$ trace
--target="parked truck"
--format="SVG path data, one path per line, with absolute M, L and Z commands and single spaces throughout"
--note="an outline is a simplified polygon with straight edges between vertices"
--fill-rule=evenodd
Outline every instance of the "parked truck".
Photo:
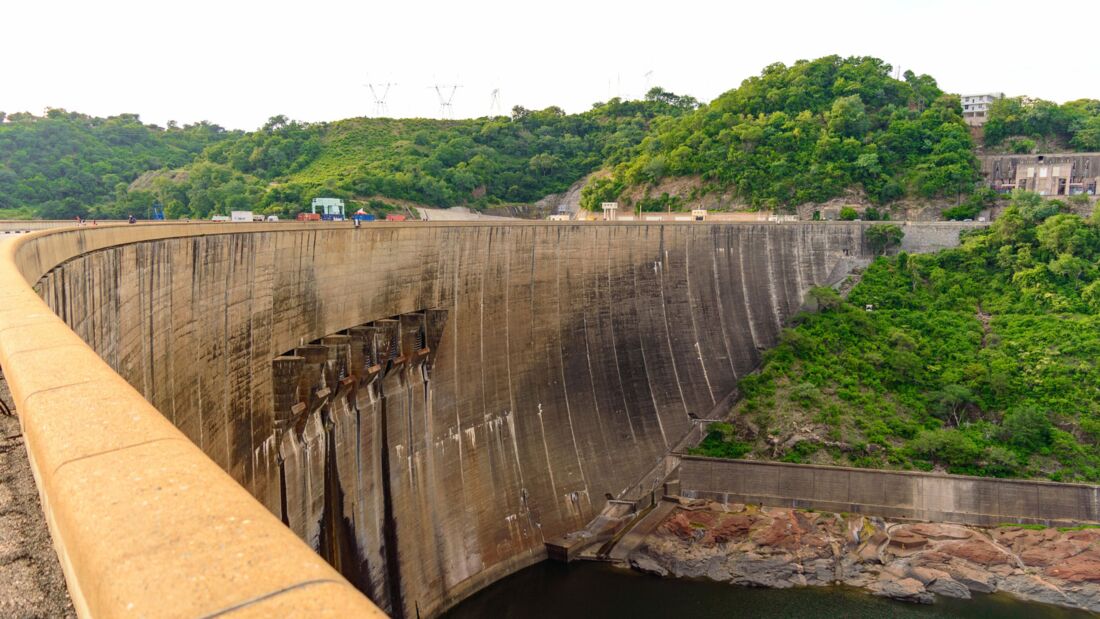
M 254 221 L 253 215 L 252 211 L 231 211 L 230 217 L 230 221 L 235 222 L 248 222 L 250 223 Z

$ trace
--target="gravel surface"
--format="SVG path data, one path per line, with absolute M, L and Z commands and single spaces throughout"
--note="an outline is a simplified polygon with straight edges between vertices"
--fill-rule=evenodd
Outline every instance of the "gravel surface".
M 76 617 L 69 597 L 61 568 L 53 548 L 26 453 L 18 418 L 5 416 L 0 408 L 0 618 Z M 5 381 L 0 373 L 0 398 L 11 408 L 12 401 Z

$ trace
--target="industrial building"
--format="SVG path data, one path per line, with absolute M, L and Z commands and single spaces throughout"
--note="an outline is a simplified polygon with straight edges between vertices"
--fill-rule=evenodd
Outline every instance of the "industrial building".
M 1000 192 L 1007 192 L 1017 189 L 1035 192 L 1047 197 L 1086 194 L 1095 197 L 1100 180 L 1100 153 L 1054 153 L 1050 154 L 1005 155 L 989 155 L 979 157 L 982 175 L 989 186 Z

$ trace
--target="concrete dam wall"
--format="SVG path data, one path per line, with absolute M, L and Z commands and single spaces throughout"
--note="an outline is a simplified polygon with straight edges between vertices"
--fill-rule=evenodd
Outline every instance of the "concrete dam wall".
M 751 371 L 810 287 L 843 275 L 845 265 L 867 257 L 861 223 L 751 224 L 428 224 L 351 226 L 164 226 L 160 235 L 140 230 L 75 230 L 55 234 L 76 251 L 54 257 L 45 244 L 25 259 L 47 271 L 35 288 L 48 305 L 118 373 L 213 460 L 385 610 L 397 616 L 433 616 L 480 587 L 544 556 L 543 540 L 579 528 L 649 471 L 690 428 L 692 417 L 706 417 L 733 392 L 737 378 Z

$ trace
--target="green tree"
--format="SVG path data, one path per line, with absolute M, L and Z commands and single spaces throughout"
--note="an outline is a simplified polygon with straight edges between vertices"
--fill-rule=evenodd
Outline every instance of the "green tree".
M 832 133 L 850 137 L 860 137 L 868 130 L 870 123 L 866 113 L 866 108 L 858 94 L 837 98 L 833 104 L 828 117 L 828 128 Z
M 1028 453 L 1038 452 L 1050 446 L 1053 436 L 1054 427 L 1046 413 L 1034 405 L 1026 405 L 1012 409 L 1006 413 L 1002 425 L 1002 437 L 1010 444 Z
M 966 419 L 966 412 L 968 408 L 977 404 L 975 396 L 970 389 L 962 385 L 948 384 L 931 394 L 931 398 L 934 403 L 934 414 L 946 420 L 955 427 L 960 427 Z
M 1070 143 L 1079 150 L 1086 151 L 1100 151 L 1100 113 L 1084 121 L 1078 126 Z
M 901 227 L 895 224 L 875 224 L 865 228 L 865 235 L 868 245 L 874 253 L 883 254 L 896 247 L 900 246 L 901 242 L 904 237 L 904 232 Z

